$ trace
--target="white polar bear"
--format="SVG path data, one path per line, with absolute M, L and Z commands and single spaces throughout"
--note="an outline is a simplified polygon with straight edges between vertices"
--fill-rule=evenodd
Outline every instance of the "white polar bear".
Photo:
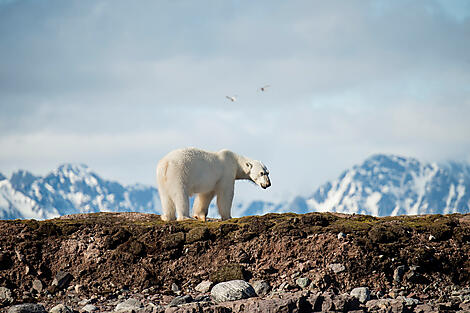
M 189 218 L 189 197 L 197 193 L 193 206 L 193 217 L 205 221 L 211 200 L 216 196 L 218 209 L 222 220 L 230 219 L 232 202 L 234 194 L 234 180 L 243 179 L 250 180 L 265 189 L 271 185 L 267 169 L 261 162 L 244 157 L 228 150 L 222 150 L 218 152 L 210 152 L 194 148 L 186 148 L 172 151 L 159 161 L 157 167 L 157 183 L 163 210 L 162 219 L 166 221 L 175 220 L 175 212 L 178 221 Z

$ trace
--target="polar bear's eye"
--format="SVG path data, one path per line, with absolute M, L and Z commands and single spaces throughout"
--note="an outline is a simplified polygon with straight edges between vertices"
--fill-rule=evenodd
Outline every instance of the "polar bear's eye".
M 264 172 L 260 172 L 260 176 L 263 176 L 264 174 Z

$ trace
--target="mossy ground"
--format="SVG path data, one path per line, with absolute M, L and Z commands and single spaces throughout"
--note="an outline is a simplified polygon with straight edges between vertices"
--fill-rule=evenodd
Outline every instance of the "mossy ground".
M 38 279 L 48 286 L 58 271 L 69 271 L 74 277 L 72 283 L 86 286 L 84 292 L 97 293 L 124 287 L 143 289 L 151 286 L 165 292 L 173 283 L 186 288 L 193 287 L 202 280 L 222 281 L 230 278 L 265 279 L 275 284 L 297 273 L 310 278 L 317 289 L 333 288 L 345 291 L 359 284 L 375 288 L 394 288 L 393 271 L 398 266 L 418 266 L 423 279 L 417 283 L 404 280 L 403 285 L 410 290 L 424 289 L 422 282 L 437 281 L 446 284 L 468 285 L 470 281 L 470 217 L 460 214 L 387 217 L 381 218 L 369 216 L 330 213 L 286 214 L 271 214 L 205 222 L 194 220 L 163 222 L 158 215 L 135 213 L 93 213 L 63 217 L 44 221 L 26 220 L 0 221 L 0 284 L 16 290 L 16 297 L 21 298 L 24 292 L 30 292 L 32 281 Z M 328 268 L 331 263 L 341 263 L 346 268 L 344 272 L 334 273 Z M 345 238 L 337 238 L 341 231 Z

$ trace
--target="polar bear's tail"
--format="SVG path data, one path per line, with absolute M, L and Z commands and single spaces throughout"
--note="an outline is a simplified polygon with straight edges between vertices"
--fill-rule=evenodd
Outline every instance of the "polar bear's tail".
M 167 180 L 168 161 L 164 161 L 163 162 L 159 162 L 157 166 L 157 183 L 160 189 L 161 188 L 162 188 L 166 182 Z

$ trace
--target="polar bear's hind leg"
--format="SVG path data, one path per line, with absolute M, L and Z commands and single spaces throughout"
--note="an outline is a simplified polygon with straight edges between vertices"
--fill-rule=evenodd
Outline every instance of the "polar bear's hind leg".
M 181 221 L 188 218 L 189 216 L 189 197 L 188 193 L 183 189 L 185 188 L 178 188 L 173 198 L 174 206 L 175 204 L 177 220 Z
M 168 197 L 160 194 L 163 212 L 161 218 L 164 221 L 176 220 L 175 211 L 175 207 L 173 201 Z

